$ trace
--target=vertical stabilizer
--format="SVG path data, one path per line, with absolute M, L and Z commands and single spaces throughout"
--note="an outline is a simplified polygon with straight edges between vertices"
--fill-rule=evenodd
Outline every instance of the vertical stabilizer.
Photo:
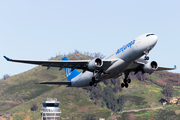
M 75 77 L 81 73 L 76 69 L 75 68 L 72 72 L 72 68 L 64 68 L 66 76 L 68 81 L 70 81 Z M 69 60 L 66 56 L 61 59 L 64 61 L 68 61 Z

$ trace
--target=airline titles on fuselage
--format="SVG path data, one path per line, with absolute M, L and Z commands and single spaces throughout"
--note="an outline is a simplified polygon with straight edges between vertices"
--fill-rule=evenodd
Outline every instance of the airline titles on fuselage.
M 130 47 L 135 44 L 135 40 L 132 40 L 131 42 L 126 45 L 122 45 L 124 46 L 122 47 L 121 48 L 117 50 L 116 55 L 127 49 L 128 47 L 132 48 Z

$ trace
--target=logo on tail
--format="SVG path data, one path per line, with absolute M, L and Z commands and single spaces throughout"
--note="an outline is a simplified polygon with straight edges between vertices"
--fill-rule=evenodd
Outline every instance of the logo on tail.
M 65 68 L 65 72 L 67 77 L 70 75 L 71 75 L 72 72 L 70 71 L 73 69 L 69 68 Z
M 76 69 L 75 68 L 72 72 L 72 68 L 64 68 L 66 76 L 68 80 L 69 81 L 70 81 L 74 78 L 80 74 L 80 72 Z M 69 59 L 65 56 L 65 57 L 61 59 L 64 61 L 69 61 Z

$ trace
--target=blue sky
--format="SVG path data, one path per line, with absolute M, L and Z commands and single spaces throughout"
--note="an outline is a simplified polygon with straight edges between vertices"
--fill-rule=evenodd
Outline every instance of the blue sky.
M 62 54 L 66 54 L 75 50 L 76 49 L 83 52 L 99 52 L 105 55 L 108 55 L 141 34 L 152 32 L 158 36 L 158 42 L 153 50 L 149 53 L 150 59 L 158 62 L 159 66 L 173 67 L 175 64 L 179 67 L 180 56 L 179 54 L 180 48 L 179 46 L 180 42 L 179 38 L 180 32 L 180 1 L 176 0 L 153 0 L 149 1 L 139 0 L 126 0 L 128 1 L 120 0 L 115 0 L 111 1 L 107 0 L 57 0 L 49 1 L 51 0 L 31 0 L 27 1 L 21 0 L 15 1 L 0 1 L 0 44 L 1 42 L 0 51 L 0 61 L 1 65 L 0 70 L 0 78 L 2 78 L 4 74 L 8 74 L 13 75 L 21 73 L 35 67 L 34 65 L 7 62 L 3 57 L 5 55 L 11 58 L 18 59 L 46 60 L 60 52 Z M 180 72 L 180 68 L 172 72 Z

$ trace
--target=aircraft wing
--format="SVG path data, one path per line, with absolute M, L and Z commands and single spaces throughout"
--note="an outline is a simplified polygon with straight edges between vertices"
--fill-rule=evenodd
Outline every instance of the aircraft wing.
M 130 69 L 134 71 L 141 71 L 143 67 L 146 63 L 144 62 L 136 61 L 127 69 Z M 177 68 L 175 64 L 174 67 L 174 68 L 160 67 L 158 67 L 156 71 L 170 70 L 175 70 Z
M 170 70 L 175 70 L 176 69 L 176 65 L 175 64 L 174 68 L 170 68 L 162 67 L 158 67 L 157 71 Z
M 60 67 L 60 69 L 65 68 L 73 68 L 80 69 L 84 69 L 88 66 L 86 66 L 90 60 L 71 60 L 67 61 L 57 60 L 51 60 L 47 61 L 49 60 L 45 61 L 47 60 L 40 61 L 28 60 L 21 60 L 11 59 L 5 56 L 4 57 L 7 61 L 16 62 L 22 63 L 33 64 L 38 65 L 47 66 L 47 69 L 51 67 Z
M 47 66 L 47 70 L 48 69 L 51 67 L 59 67 L 59 71 L 60 70 L 64 68 L 80 69 L 86 70 L 87 68 L 88 63 L 92 60 L 70 60 L 66 61 L 62 60 L 48 60 L 50 61 L 46 60 L 42 61 L 26 60 L 21 60 L 11 59 L 5 56 L 4 57 L 7 61 L 16 62 L 22 63 L 33 64 L 38 65 Z M 106 69 L 112 64 L 112 60 L 103 60 L 104 68 L 106 68 Z
M 46 84 L 59 85 L 71 85 L 71 81 L 67 81 L 69 82 L 41 82 L 37 84 Z

